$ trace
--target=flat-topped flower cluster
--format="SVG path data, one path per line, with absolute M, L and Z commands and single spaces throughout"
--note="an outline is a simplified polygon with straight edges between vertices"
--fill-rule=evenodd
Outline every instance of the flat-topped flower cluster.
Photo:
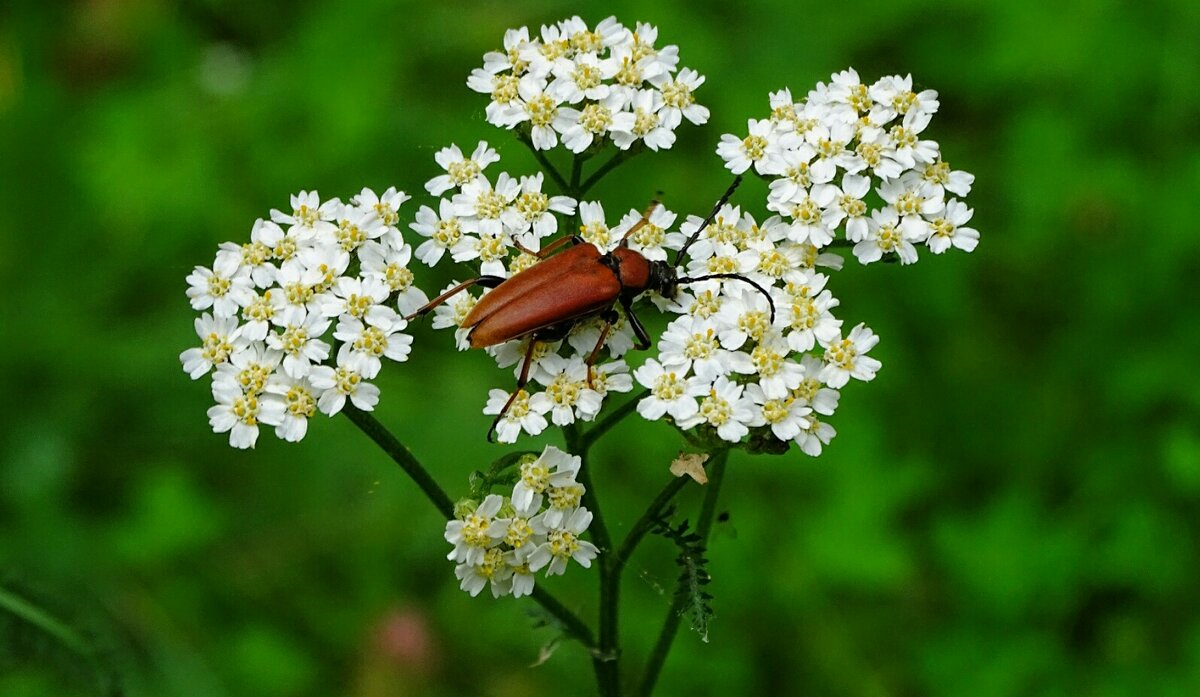
M 299 442 L 307 433 L 308 420 L 318 412 L 336 415 L 349 401 L 362 410 L 372 410 L 379 399 L 379 389 L 369 382 L 380 372 L 383 360 L 405 361 L 413 339 L 403 332 L 407 324 L 402 315 L 428 302 L 425 294 L 416 286 L 408 266 L 412 253 L 397 227 L 400 206 L 410 197 L 391 187 L 380 196 L 366 187 L 346 204 L 337 199 L 321 201 L 316 191 L 292 195 L 290 211 L 271 210 L 270 220 L 256 220 L 248 242 L 221 243 L 212 267 L 197 267 L 187 278 L 192 309 L 204 312 L 194 323 L 201 345 L 180 355 L 184 370 L 195 380 L 212 373 L 212 393 L 217 404 L 207 411 L 212 428 L 219 433 L 228 432 L 231 446 L 253 448 L 261 425 L 272 426 L 278 438 Z
M 668 148 L 675 142 L 675 130 L 685 118 L 695 125 L 707 122 L 709 111 L 695 102 L 694 91 L 704 83 L 704 77 L 687 68 L 678 69 L 678 48 L 672 45 L 656 49 L 657 28 L 640 23 L 629 29 L 611 17 L 591 28 L 578 16 L 542 27 L 540 33 L 532 36 L 526 27 L 506 31 L 502 49 L 485 54 L 483 67 L 473 70 L 467 83 L 472 90 L 491 96 L 485 113 L 489 123 L 509 129 L 518 128 L 537 150 L 553 149 L 559 142 L 576 154 L 609 140 L 624 151 L 638 142 L 653 150 Z
M 717 151 L 730 171 L 739 174 L 751 169 L 771 183 L 766 206 L 788 223 L 788 240 L 824 248 L 837 241 L 852 244 L 854 254 L 864 265 L 894 254 L 903 265 L 917 261 L 917 245 L 925 244 L 936 255 L 952 247 L 971 252 L 978 242 L 978 232 L 965 226 L 973 211 L 951 195 L 967 196 L 975 179 L 972 174 L 954 170 L 942 157 L 939 144 L 925 133 L 940 104 L 936 90 L 913 91 L 912 76 L 886 76 L 867 86 L 853 68 L 832 74 L 830 84 L 820 83 L 802 101 L 794 102 L 790 89 L 770 94 L 771 113 L 766 119 L 748 121 L 748 136 L 723 135 Z
M 580 503 L 587 488 L 576 480 L 581 464 L 580 458 L 548 445 L 539 457 L 530 456 L 519 462 L 516 482 L 509 497 L 489 493 L 481 502 L 463 501 L 457 506 L 456 517 L 447 523 L 444 536 L 453 547 L 447 558 L 457 563 L 455 573 L 462 589 L 475 597 L 489 584 L 494 597 L 510 595 L 520 597 L 532 593 L 537 572 L 545 567 L 547 576 L 563 574 L 572 559 L 587 569 L 599 552 L 594 545 L 580 537 L 590 525 L 593 514 Z

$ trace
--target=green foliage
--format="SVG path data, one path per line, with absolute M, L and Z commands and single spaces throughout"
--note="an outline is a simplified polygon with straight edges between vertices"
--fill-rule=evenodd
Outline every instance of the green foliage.
M 711 604 L 712 596 L 707 589 L 711 579 L 708 569 L 705 540 L 697 533 L 691 529 L 686 519 L 676 525 L 671 522 L 675 512 L 674 507 L 667 507 L 655 518 L 653 531 L 671 541 L 679 551 L 674 561 L 679 568 L 679 577 L 672 602 L 680 615 L 690 616 L 690 626 L 707 644 L 709 629 L 709 622 L 713 615 Z

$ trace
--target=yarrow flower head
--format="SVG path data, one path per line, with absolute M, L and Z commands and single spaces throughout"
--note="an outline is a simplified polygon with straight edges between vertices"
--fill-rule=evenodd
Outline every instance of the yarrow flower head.
M 694 93 L 704 82 L 704 77 L 690 68 L 680 68 L 677 46 L 656 47 L 658 28 L 640 23 L 629 29 L 610 16 L 592 28 L 577 16 L 531 32 L 526 26 L 506 32 L 502 49 L 485 54 L 483 67 L 475 69 L 467 80 L 468 87 L 491 98 L 485 110 L 487 121 L 502 128 L 517 129 L 537 150 L 547 150 L 560 145 L 579 154 L 609 141 L 624 151 L 642 143 L 651 150 L 669 149 L 675 142 L 674 130 L 685 120 L 697 125 L 707 123 L 709 111 L 695 101 Z M 435 196 L 447 180 L 440 177 L 430 190 Z
M 347 401 L 362 410 L 372 410 L 379 399 L 379 388 L 367 382 L 379 373 L 383 360 L 405 361 L 412 343 L 402 315 L 429 301 L 415 284 L 408 263 L 413 253 L 397 227 L 400 207 L 410 197 L 392 187 L 380 194 L 366 188 L 345 203 L 338 199 L 322 201 L 316 191 L 304 191 L 292 197 L 290 211 L 272 210 L 270 220 L 256 220 L 247 242 L 220 244 L 213 267 L 199 267 L 187 278 L 192 308 L 205 311 L 194 325 L 201 344 L 179 355 L 185 371 L 195 380 L 212 373 L 215 405 L 208 413 L 214 431 L 229 434 L 230 444 L 238 448 L 254 447 L 261 425 L 272 426 L 278 438 L 296 442 L 306 436 L 308 420 L 319 412 L 332 415 L 343 409 Z
M 967 226 L 973 212 L 959 198 L 969 194 L 974 176 L 951 168 L 926 130 L 939 105 L 936 91 L 914 91 L 912 77 L 889 76 L 868 85 L 850 68 L 834 75 L 797 102 L 789 89 L 770 94 L 770 114 L 749 121 L 746 135 L 724 135 L 716 151 L 733 174 L 754 173 L 770 184 L 766 207 L 773 215 L 760 222 L 736 206 L 724 205 L 706 220 L 691 216 L 674 236 L 677 249 L 690 239 L 683 265 L 690 276 L 730 275 L 685 289 L 668 308 L 679 313 L 658 342 L 658 355 L 633 372 L 636 380 L 651 392 L 637 406 L 644 418 L 668 418 L 682 429 L 703 429 L 719 440 L 783 446 L 790 441 L 807 454 L 818 455 L 836 432 L 823 418 L 834 414 L 840 390 L 852 380 L 871 381 L 882 364 L 869 353 L 880 339 L 862 323 L 845 333 L 835 311 L 839 303 L 828 288 L 828 271 L 841 268 L 842 258 L 831 250 L 849 248 L 862 264 L 891 260 L 905 265 L 917 261 L 921 245 L 938 255 L 953 248 L 971 252 L 978 243 L 979 232 Z
M 509 595 L 520 597 L 533 593 L 536 572 L 546 569 L 546 576 L 563 574 L 571 560 L 588 569 L 600 550 L 582 537 L 592 521 L 592 514 L 581 502 L 587 488 L 576 480 L 581 464 L 580 458 L 548 445 L 539 457 L 525 457 L 507 472 L 495 473 L 497 481 L 484 484 L 489 487 L 516 479 L 509 495 L 486 493 L 482 500 L 465 499 L 456 506 L 456 517 L 447 523 L 444 537 L 453 547 L 447 558 L 456 563 L 455 574 L 463 590 L 474 596 L 489 586 L 494 597 Z

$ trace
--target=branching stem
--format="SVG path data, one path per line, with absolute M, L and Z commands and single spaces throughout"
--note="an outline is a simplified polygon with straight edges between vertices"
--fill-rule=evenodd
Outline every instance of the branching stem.
M 646 666 L 637 693 L 641 697 L 649 697 L 652 693 L 665 660 L 670 650 L 681 620 L 682 605 L 683 599 L 681 595 L 679 600 L 673 601 Z M 708 473 L 709 480 L 695 532 L 706 546 L 715 516 L 717 503 L 724 476 L 728 454 L 728 450 L 721 450 L 713 454 Z
M 416 484 L 444 517 L 451 520 L 454 516 L 454 505 L 452 500 L 411 452 L 370 413 L 357 409 L 351 404 L 346 404 L 344 412 L 350 420 L 392 458 Z M 567 634 L 578 640 L 595 654 L 596 644 L 592 632 L 582 620 L 552 595 L 540 587 L 536 587 L 530 597 L 559 622 Z

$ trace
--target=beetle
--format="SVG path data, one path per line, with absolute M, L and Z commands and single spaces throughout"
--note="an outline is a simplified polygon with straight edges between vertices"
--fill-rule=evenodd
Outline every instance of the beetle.
M 586 360 L 589 387 L 592 381 L 592 368 L 618 316 L 614 308 L 619 304 L 631 324 L 638 350 L 647 350 L 653 341 L 631 308 L 633 303 L 644 291 L 653 291 L 673 299 L 679 285 L 717 278 L 735 279 L 750 284 L 767 298 L 774 319 L 774 305 L 768 292 L 757 283 L 738 274 L 719 273 L 690 278 L 679 276 L 676 268 L 687 249 L 714 218 L 742 181 L 739 175 L 676 256 L 674 263 L 648 259 L 626 245 L 630 236 L 646 224 L 658 202 L 653 202 L 612 251 L 606 253 L 576 236 L 561 238 L 537 253 L 541 261 L 511 277 L 482 276 L 454 286 L 404 319 L 409 320 L 426 314 L 461 291 L 476 285 L 492 288 L 468 313 L 460 327 L 468 330 L 467 338 L 471 348 L 483 348 L 522 338 L 529 338 L 515 389 L 494 420 L 487 435 L 490 442 L 497 426 L 526 384 L 537 344 L 556 341 L 566 337 L 580 322 L 598 316 L 604 321 L 598 340 Z M 556 254 L 550 255 L 567 244 L 574 245 Z

